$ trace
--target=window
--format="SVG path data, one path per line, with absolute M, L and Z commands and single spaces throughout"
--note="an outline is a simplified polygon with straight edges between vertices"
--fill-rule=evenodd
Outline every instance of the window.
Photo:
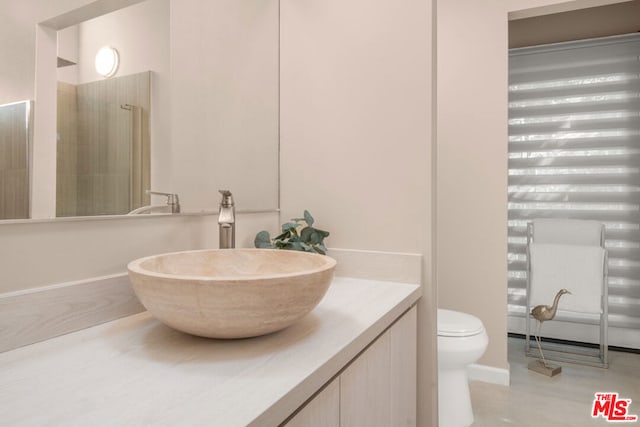
M 594 219 L 605 223 L 606 245 L 609 256 L 609 326 L 621 328 L 621 335 L 640 334 L 640 35 L 630 35 L 510 50 L 509 93 L 509 139 L 508 308 L 510 332 L 522 332 L 513 326 L 512 318 L 524 318 L 526 285 L 526 223 L 533 218 L 561 218 Z M 611 334 L 609 345 L 630 346 L 628 340 L 640 347 L 639 339 L 616 341 L 619 335 Z M 576 339 L 570 327 L 564 327 L 567 339 Z

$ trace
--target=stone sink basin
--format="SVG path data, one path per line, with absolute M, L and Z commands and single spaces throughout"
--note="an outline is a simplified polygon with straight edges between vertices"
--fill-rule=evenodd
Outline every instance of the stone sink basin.
M 129 275 L 136 295 L 147 310 L 160 321 L 177 330 L 198 336 L 229 339 L 259 336 L 280 330 L 292 324 L 308 313 L 320 302 L 330 285 L 336 263 L 334 259 L 322 255 L 293 251 L 266 249 L 225 249 L 176 252 L 146 257 L 133 261 L 128 265 Z

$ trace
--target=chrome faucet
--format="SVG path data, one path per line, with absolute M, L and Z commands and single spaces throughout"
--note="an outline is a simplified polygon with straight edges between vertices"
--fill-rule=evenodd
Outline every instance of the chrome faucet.
M 235 210 L 233 198 L 231 192 L 227 190 L 218 190 L 222 195 L 222 199 L 220 205 L 218 222 L 219 226 L 219 249 L 226 249 L 235 248 Z
M 154 191 L 146 190 L 146 194 L 153 195 L 159 195 L 167 197 L 167 206 L 169 206 L 171 210 L 171 213 L 180 213 L 180 209 L 179 198 L 177 194 L 171 193 L 158 192 Z

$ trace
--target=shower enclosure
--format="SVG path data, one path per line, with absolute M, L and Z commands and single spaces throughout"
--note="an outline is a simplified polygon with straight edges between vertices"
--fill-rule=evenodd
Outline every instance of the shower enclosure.
M 149 197 L 144 191 L 149 188 L 150 170 L 150 149 L 148 125 L 149 117 L 149 72 L 78 85 L 60 82 L 58 89 L 57 201 L 56 202 L 56 216 L 85 216 L 125 214 L 138 207 L 149 204 Z
M 31 141 L 33 101 L 21 101 L 0 106 L 0 220 L 11 219 L 24 219 L 29 218 L 29 196 L 30 192 L 29 167 L 29 154 Z

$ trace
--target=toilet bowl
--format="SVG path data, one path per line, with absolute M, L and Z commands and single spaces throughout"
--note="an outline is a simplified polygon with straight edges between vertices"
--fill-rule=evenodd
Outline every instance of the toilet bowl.
M 437 321 L 438 335 L 438 395 L 439 427 L 461 427 L 471 425 L 474 420 L 469 391 L 468 380 L 466 370 L 467 366 L 477 361 L 484 353 L 488 344 L 488 337 L 480 319 L 469 314 L 443 309 L 438 309 Z

